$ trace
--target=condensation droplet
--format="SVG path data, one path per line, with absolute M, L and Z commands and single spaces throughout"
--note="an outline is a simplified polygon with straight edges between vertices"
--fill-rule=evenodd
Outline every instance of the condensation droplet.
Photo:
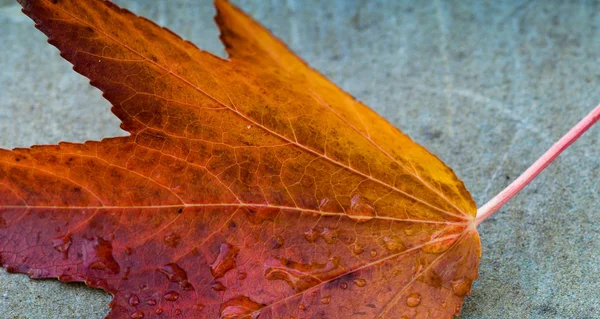
M 366 280 L 364 279 L 358 278 L 353 281 L 355 285 L 359 287 L 363 287 L 366 286 Z
M 442 308 L 445 308 L 443 309 L 447 308 L 447 302 L 443 302 L 442 304 Z
M 298 307 L 298 309 L 303 311 L 306 310 L 306 307 L 304 303 L 300 303 Z
M 281 280 L 286 282 L 293 289 L 297 292 L 304 291 L 320 283 L 319 278 L 327 274 L 336 274 L 343 271 L 340 267 L 340 257 L 330 258 L 326 264 L 314 263 L 301 263 L 283 258 L 278 258 L 270 257 L 265 262 L 265 270 L 264 275 L 266 280 Z
M 321 209 L 325 207 L 329 202 L 330 201 L 329 198 L 322 198 L 320 202 L 319 203 L 319 208 Z
M 326 297 L 322 297 L 320 301 L 321 304 L 329 304 L 330 302 L 331 296 L 324 296 Z
M 96 270 L 113 274 L 116 274 L 120 273 L 120 265 L 117 263 L 112 254 L 113 248 L 110 242 L 99 237 L 94 237 L 93 239 L 85 242 L 83 246 L 83 252 L 84 266 L 90 270 Z
M 146 304 L 150 306 L 152 306 L 156 305 L 156 301 L 153 299 L 151 299 L 147 301 Z
M 397 238 L 389 237 L 387 236 L 383 238 L 383 243 L 386 250 L 391 253 L 397 253 L 403 250 L 404 246 L 401 241 Z
M 351 199 L 351 203 L 350 208 L 347 212 L 347 216 L 359 223 L 363 223 L 371 220 L 376 217 L 376 212 L 374 207 L 358 195 L 354 195 Z
M 91 287 L 106 289 L 108 287 L 108 283 L 106 280 L 97 278 L 90 278 L 85 284 Z
M 348 284 L 346 283 L 341 283 L 340 286 L 340 288 L 344 290 L 348 288 Z
M 72 243 L 71 234 L 67 234 L 67 235 L 53 239 L 53 248 L 57 251 L 63 253 L 64 260 L 68 258 L 68 251 Z
M 277 236 L 274 238 L 273 249 L 277 249 L 282 247 L 283 246 L 285 242 L 283 237 L 281 236 Z
M 174 291 L 169 291 L 163 295 L 164 299 L 168 301 L 176 301 L 179 297 L 179 293 L 178 293 Z
M 455 307 L 455 311 L 454 315 L 458 317 L 460 314 L 462 309 L 462 305 L 460 304 L 459 304 Z
M 419 305 L 421 301 L 421 295 L 417 293 L 412 293 L 408 295 L 406 301 L 406 305 L 410 307 L 415 307 Z
M 359 255 L 363 253 L 364 251 L 365 250 L 361 247 L 355 245 L 353 249 L 353 253 L 356 255 Z
M 181 315 L 182 312 L 181 309 L 177 308 L 176 310 L 175 308 L 175 315 Z
M 163 309 L 162 308 L 158 308 L 155 310 L 155 314 L 159 315 L 163 313 Z
M 237 276 L 238 280 L 243 280 L 247 278 L 247 273 L 245 272 L 239 272 Z
M 140 319 L 144 317 L 144 316 L 143 312 L 140 311 L 136 311 L 134 312 L 129 316 L 133 319 Z
M 186 271 L 181 268 L 180 266 L 175 263 L 168 263 L 157 270 L 165 275 L 170 282 L 178 283 L 180 287 L 184 290 L 190 290 L 194 288 L 188 281 L 187 275 Z
M 203 309 L 204 309 L 205 305 L 199 303 L 199 304 L 194 305 L 193 308 L 194 311 L 199 312 Z
M 377 256 L 377 251 L 373 249 L 372 251 L 371 249 L 370 255 L 373 259 L 374 258 Z
M 228 243 L 221 243 L 219 254 L 214 262 L 210 265 L 211 273 L 215 279 L 223 277 L 225 274 L 236 266 L 236 259 L 239 252 L 239 249 Z
M 132 294 L 129 299 L 128 302 L 130 306 L 137 306 L 139 303 L 140 302 L 138 296 L 134 294 Z
M 412 236 L 414 233 L 414 229 L 411 228 L 408 228 L 404 229 L 404 231 L 405 235 L 410 236 Z
M 455 243 L 459 236 L 455 237 L 436 242 L 423 246 L 422 251 L 428 253 L 435 253 L 437 254 L 442 253 L 448 250 Z M 431 241 L 435 240 L 437 239 L 433 237 L 432 236 Z
M 264 307 L 265 305 L 256 302 L 245 296 L 237 296 L 237 297 L 230 299 L 225 302 L 221 304 L 220 319 L 228 319 L 249 318 L 255 318 L 258 316 L 255 314 L 250 317 L 249 314 Z
M 336 242 L 338 237 L 338 233 L 337 230 L 328 228 L 324 228 L 321 234 L 322 238 L 324 239 L 327 244 L 332 244 Z
M 461 279 L 451 281 L 451 286 L 453 291 L 455 295 L 459 297 L 463 297 L 471 292 L 470 291 L 470 290 L 472 282 L 470 279 L 465 278 L 461 278 Z
M 222 292 L 227 290 L 226 286 L 221 282 L 219 281 L 215 281 L 211 286 L 212 289 L 216 291 Z
M 312 228 L 307 231 L 304 234 L 305 239 L 310 243 L 314 243 L 321 235 L 320 232 L 319 232 L 313 228 Z

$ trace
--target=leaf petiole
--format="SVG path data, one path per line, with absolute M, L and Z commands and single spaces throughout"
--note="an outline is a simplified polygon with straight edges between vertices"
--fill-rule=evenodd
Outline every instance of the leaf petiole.
M 528 184 L 540 173 L 559 155 L 600 119 L 600 104 L 578 123 L 551 147 L 523 173 L 502 191 L 489 201 L 478 209 L 475 221 L 475 227 L 488 218 L 520 191 Z

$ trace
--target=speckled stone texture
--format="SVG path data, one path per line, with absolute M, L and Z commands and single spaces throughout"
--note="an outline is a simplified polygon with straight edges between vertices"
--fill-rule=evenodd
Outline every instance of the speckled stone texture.
M 457 1 L 452 3 L 443 1 L 303 0 L 239 1 L 240 5 L 290 45 L 304 59 L 432 151 L 454 169 L 480 205 L 503 188 L 600 101 L 600 5 L 598 1 Z M 600 127 L 595 127 L 555 162 L 550 168 L 491 219 L 480 226 L 483 248 L 479 278 L 465 304 L 461 318 L 600 318 Z M 0 1 L 0 147 L 10 148 L 67 141 L 79 142 L 124 134 L 99 92 L 88 85 L 86 79 L 71 71 L 70 63 L 64 62 L 13 0 Z M 50 280 L 32 281 L 25 276 L 7 274 L 3 269 L 0 273 L 0 318 L 101 318 L 108 312 L 109 294 L 77 284 L 65 284 Z M 224 55 L 212 17 L 215 13 L 209 0 L 114 0 L 119 4 L 164 25 L 206 50 Z

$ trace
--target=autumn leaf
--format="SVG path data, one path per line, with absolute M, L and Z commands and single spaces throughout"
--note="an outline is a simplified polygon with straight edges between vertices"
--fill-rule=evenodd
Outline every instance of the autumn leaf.
M 348 318 L 449 318 L 459 313 L 462 301 L 476 278 L 481 246 L 475 226 L 476 205 L 462 183 L 446 165 L 364 105 L 360 103 L 303 62 L 269 32 L 226 1 L 217 1 L 217 20 L 231 60 L 227 61 L 206 53 L 168 31 L 107 1 L 20 0 L 25 12 L 68 61 L 102 91 L 130 136 L 77 144 L 70 143 L 0 151 L 0 263 L 11 272 L 27 273 L 31 278 L 57 278 L 63 281 L 80 281 L 113 294 L 109 318 L 253 318 Z

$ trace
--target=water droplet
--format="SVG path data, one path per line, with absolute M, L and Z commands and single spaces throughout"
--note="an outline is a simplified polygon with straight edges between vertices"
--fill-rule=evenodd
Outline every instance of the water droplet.
M 460 236 L 456 236 L 456 237 L 451 238 L 441 241 L 436 242 L 423 246 L 422 251 L 428 253 L 436 253 L 438 254 L 444 252 L 450 248 L 456 241 L 459 237 Z M 435 238 L 431 238 L 431 240 L 435 240 Z
M 140 302 L 138 296 L 134 294 L 132 294 L 129 299 L 128 302 L 130 306 L 137 306 L 139 303 Z
M 100 288 L 107 290 L 108 284 L 106 280 L 97 278 L 90 278 L 85 284 L 91 287 Z
M 304 233 L 305 238 L 309 243 L 313 243 L 321 236 L 320 232 L 319 232 L 313 228 L 310 229 Z
M 211 286 L 212 289 L 216 291 L 222 292 L 227 290 L 226 286 L 221 282 L 219 281 L 215 281 Z
M 340 288 L 344 290 L 348 288 L 348 284 L 346 283 L 341 283 L 340 286 Z
M 355 245 L 353 249 L 353 253 L 356 255 L 359 255 L 363 253 L 364 251 L 365 250 L 361 247 Z
M 156 301 L 153 299 L 151 299 L 147 301 L 146 304 L 150 306 L 152 306 L 156 305 Z
M 370 255 L 373 259 L 374 258 L 377 256 L 377 251 L 373 249 L 372 251 L 371 249 Z
M 451 286 L 453 291 L 455 295 L 459 297 L 463 297 L 471 292 L 470 291 L 470 290 L 472 282 L 470 279 L 465 278 L 461 278 L 461 279 L 451 281 Z
M 321 235 L 327 244 L 330 244 L 335 243 L 338 237 L 338 233 L 337 230 L 328 228 L 326 227 L 321 234 Z
M 155 314 L 159 315 L 163 313 L 163 309 L 162 308 L 158 308 L 155 310 Z
M 365 201 L 362 197 L 358 195 L 354 195 L 351 199 L 351 203 L 350 208 L 347 212 L 347 215 L 352 219 L 359 223 L 363 223 L 371 220 L 376 217 L 376 212 L 373 206 Z
M 163 295 L 164 299 L 168 301 L 176 301 L 179 297 L 179 293 L 178 293 L 174 291 L 169 291 Z
M 304 303 L 300 303 L 298 307 L 298 309 L 303 311 L 306 310 L 306 307 Z
M 72 243 L 71 234 L 69 233 L 65 235 L 54 239 L 53 238 L 52 244 L 53 242 L 53 248 L 57 251 L 62 253 L 64 259 L 68 259 L 68 251 Z
M 178 234 L 170 232 L 167 232 L 163 238 L 164 243 L 169 247 L 172 248 L 176 248 L 181 242 L 181 238 Z
M 239 281 L 240 280 L 243 280 L 247 278 L 247 273 L 245 272 L 240 272 L 237 277 Z
M 457 318 L 460 314 L 462 309 L 462 305 L 460 304 L 458 304 L 455 308 L 455 312 L 454 314 Z
M 176 310 L 175 308 L 175 315 L 181 315 L 181 309 L 177 308 Z
M 415 307 L 419 305 L 421 301 L 421 295 L 417 293 L 412 293 L 408 295 L 406 301 L 406 305 L 410 307 Z
M 414 229 L 410 228 L 405 228 L 404 231 L 405 235 L 410 236 L 412 236 L 414 233 Z
M 144 316 L 143 312 L 140 311 L 136 311 L 134 312 L 129 316 L 133 319 L 140 319 L 144 317 Z
M 423 269 L 427 269 L 430 261 L 422 256 L 417 258 L 416 259 L 412 268 L 412 277 L 414 278 L 420 275 L 425 270 Z
M 359 279 L 355 279 L 353 282 L 356 286 L 361 287 L 367 286 L 366 285 L 366 281 L 365 279 L 357 278 Z
M 403 250 L 404 250 L 404 246 L 401 241 L 397 238 L 396 238 L 385 236 L 383 239 L 383 245 L 388 252 L 393 253 L 397 253 Z
M 426 281 L 424 281 L 433 287 L 438 288 L 442 287 L 442 281 L 443 281 L 440 275 L 433 269 L 429 269 L 429 271 L 425 275 Z
M 442 308 L 445 308 L 443 309 L 447 308 L 447 302 L 443 302 L 442 304 Z
M 60 275 L 58 278 L 59 281 L 68 282 L 74 281 L 73 280 L 72 276 L 68 275 Z
M 85 267 L 90 270 L 96 270 L 114 274 L 118 274 L 120 271 L 120 267 L 112 255 L 112 244 L 100 237 L 94 237 L 94 239 L 86 241 L 83 246 L 83 262 Z
M 283 237 L 281 236 L 277 236 L 274 238 L 273 249 L 277 249 L 282 247 L 283 246 L 285 242 Z
M 158 271 L 165 275 L 169 281 L 173 282 L 178 283 L 180 287 L 184 290 L 190 290 L 194 287 L 188 282 L 187 273 L 180 266 L 175 263 L 169 263 L 165 265 L 158 269 Z
M 236 258 L 239 252 L 239 248 L 235 247 L 228 243 L 222 243 L 220 246 L 220 250 L 219 254 L 214 262 L 210 265 L 211 273 L 215 279 L 223 277 L 229 270 L 235 268 L 236 264 Z
M 330 201 L 329 198 L 322 198 L 320 202 L 319 203 L 319 208 L 321 209 L 325 207 L 329 202 Z
M 266 269 L 264 275 L 267 280 L 282 280 L 289 284 L 291 288 L 298 292 L 303 291 L 320 283 L 322 278 L 330 278 L 341 274 L 344 270 L 339 266 L 340 262 L 340 257 L 332 258 L 325 264 L 313 263 L 304 264 L 283 258 L 275 258 L 271 257 L 265 261 L 265 265 Z
M 199 304 L 194 305 L 193 308 L 194 311 L 199 312 L 203 309 L 204 309 L 205 306 L 204 305 L 199 303 Z
M 249 314 L 264 307 L 265 305 L 256 302 L 245 296 L 237 296 L 221 304 L 220 315 L 220 319 L 226 319 L 249 318 Z
M 322 297 L 320 301 L 321 304 L 329 304 L 330 302 L 331 296 L 324 296 L 326 297 Z

